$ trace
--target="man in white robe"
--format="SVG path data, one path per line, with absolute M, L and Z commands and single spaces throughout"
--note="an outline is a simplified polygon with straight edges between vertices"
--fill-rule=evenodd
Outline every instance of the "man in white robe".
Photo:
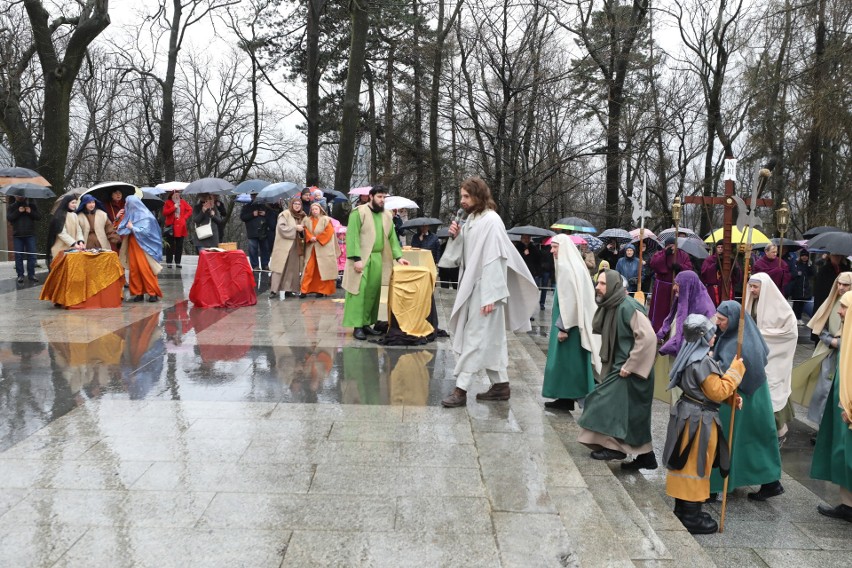
M 454 222 L 449 229 L 451 237 L 460 241 L 463 248 L 459 277 L 459 287 L 449 324 L 457 359 L 455 368 L 456 386 L 453 392 L 441 402 L 446 407 L 466 406 L 466 396 L 476 374 L 484 369 L 491 383 L 490 390 L 477 394 L 477 400 L 508 400 L 510 396 L 506 329 L 525 331 L 531 330 L 530 317 L 537 305 L 538 289 L 530 272 L 508 237 L 502 220 L 496 212 L 490 190 L 483 180 L 474 176 L 461 184 L 461 206 L 469 215 L 463 227 Z
M 745 300 L 745 308 L 752 316 L 769 349 L 766 373 L 779 440 L 779 445 L 783 444 L 787 431 L 787 423 L 794 418 L 794 412 L 789 399 L 792 389 L 792 370 L 798 335 L 797 319 L 789 303 L 767 273 L 756 273 L 749 278 Z

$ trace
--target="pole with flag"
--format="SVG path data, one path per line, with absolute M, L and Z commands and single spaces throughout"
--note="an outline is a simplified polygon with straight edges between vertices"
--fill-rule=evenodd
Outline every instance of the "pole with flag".
M 756 213 L 757 200 L 772 174 L 776 162 L 773 158 L 762 168 L 758 172 L 751 199 L 751 207 L 747 209 L 744 201 L 739 196 L 732 196 L 738 207 L 737 227 L 741 232 L 747 227 L 744 257 L 743 280 L 743 288 L 744 294 L 748 284 L 753 238 L 753 231 L 757 220 Z M 729 426 L 728 443 L 731 471 L 734 466 L 733 445 L 734 429 L 737 406 L 737 395 L 735 391 L 729 400 L 731 407 L 731 416 Z M 741 306 L 737 339 L 737 358 L 741 358 L 744 335 L 745 321 L 745 307 L 744 302 Z M 719 528 L 720 533 L 724 531 L 729 481 L 730 475 L 724 478 Z

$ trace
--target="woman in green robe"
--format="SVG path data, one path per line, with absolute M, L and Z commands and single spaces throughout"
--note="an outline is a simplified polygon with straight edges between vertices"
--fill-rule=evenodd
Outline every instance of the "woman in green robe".
M 774 416 L 765 370 L 768 353 L 768 349 L 750 315 L 746 314 L 743 338 L 742 355 L 746 368 L 746 373 L 738 391 L 743 400 L 742 410 L 736 412 L 728 490 L 733 491 L 736 487 L 761 485 L 759 492 L 749 494 L 749 499 L 762 501 L 785 492 L 780 482 L 781 472 L 781 462 Z M 718 306 L 717 323 L 720 334 L 715 345 L 714 356 L 723 368 L 727 368 L 736 354 L 741 305 L 735 301 L 725 301 Z M 722 404 L 719 416 L 726 439 L 730 440 L 730 406 Z M 714 470 L 711 476 L 711 493 L 717 493 L 723 490 L 723 480 L 718 471 Z
M 556 235 L 551 242 L 556 278 L 556 289 L 554 293 L 552 324 L 542 390 L 542 397 L 557 399 L 544 404 L 546 408 L 553 409 L 574 410 L 574 400 L 583 398 L 594 389 L 593 364 L 596 371 L 600 371 L 599 340 L 592 332 L 592 322 L 596 308 L 594 287 L 588 277 L 584 261 L 579 251 L 567 235 Z M 560 298 L 565 304 L 561 310 Z

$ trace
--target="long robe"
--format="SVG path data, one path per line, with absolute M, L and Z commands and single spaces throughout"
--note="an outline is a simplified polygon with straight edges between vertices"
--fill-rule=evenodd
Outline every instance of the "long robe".
M 357 208 L 351 213 L 348 221 L 346 238 L 347 262 L 344 272 L 343 286 L 346 291 L 342 326 L 356 328 L 374 324 L 377 320 L 380 301 L 381 286 L 389 281 L 392 260 L 402 257 L 402 251 L 388 211 L 374 212 L 365 204 Z M 354 257 L 360 258 L 363 263 L 363 271 L 358 275 L 354 270 Z M 372 227 L 362 224 L 362 216 L 366 219 L 372 219 Z M 369 246 L 370 250 L 364 250 L 365 246 Z
M 678 263 L 684 271 L 692 267 L 689 255 L 681 249 L 677 249 L 676 260 L 674 254 L 670 255 L 664 249 L 655 253 L 647 264 L 654 271 L 655 277 L 653 291 L 650 302 L 649 317 L 655 332 L 661 328 L 670 311 L 672 299 L 672 284 L 674 277 L 673 264 Z
M 303 259 L 302 241 L 295 227 L 299 224 L 288 209 L 278 215 L 274 244 L 270 260 L 271 280 L 270 291 L 275 292 L 283 291 L 294 292 L 300 290 Z
M 112 223 L 108 218 L 106 213 L 100 209 L 96 209 L 91 215 L 84 212 L 77 213 L 81 229 L 85 237 L 86 245 L 86 249 L 94 249 L 99 248 L 105 250 L 112 250 L 112 245 L 120 245 L 121 239 L 117 234 Z
M 531 329 L 529 318 L 536 308 L 539 292 L 532 275 L 508 237 L 502 220 L 494 210 L 487 210 L 483 213 L 469 215 L 457 239 L 462 239 L 463 252 L 459 287 L 449 324 L 457 359 L 454 374 L 475 373 L 481 370 L 505 372 L 508 366 L 506 329 L 526 331 Z M 481 314 L 481 307 L 494 304 L 494 310 L 488 315 Z
M 573 327 L 568 330 L 568 339 L 559 343 L 557 335 L 562 328 L 562 324 L 559 308 L 559 293 L 555 290 L 552 310 L 553 316 L 542 390 L 542 397 L 561 399 L 576 399 L 583 398 L 594 389 L 594 376 L 592 371 L 591 354 L 582 347 L 579 328 Z
M 334 233 L 334 228 L 328 217 L 315 218 L 309 217 L 304 220 L 306 246 L 305 255 L 306 261 L 301 286 L 302 294 L 317 293 L 325 295 L 335 294 L 337 273 L 336 266 L 336 237 Z M 317 242 L 309 242 L 312 237 L 316 237 Z
M 653 368 L 656 351 L 656 336 L 642 306 L 631 297 L 627 297 L 616 309 L 616 337 L 611 369 L 604 379 L 586 398 L 584 411 L 577 423 L 583 428 L 577 440 L 593 449 L 606 448 L 632 454 L 641 454 L 651 451 L 651 408 L 653 400 L 654 380 Z M 619 376 L 621 368 L 631 373 L 625 378 Z
M 829 397 L 829 402 L 823 415 L 813 455 L 810 475 L 813 478 L 832 482 L 847 490 L 852 492 L 852 432 L 848 424 L 844 423 L 841 417 L 839 390 L 840 375 L 838 371 L 833 382 Z
M 743 400 L 743 408 L 737 411 L 734 428 L 734 434 L 729 477 L 729 492 L 739 487 L 760 485 L 780 480 L 781 474 L 781 460 L 768 383 L 763 383 L 751 396 L 737 390 Z M 728 405 L 723 405 L 718 413 L 726 439 L 730 439 L 730 420 L 731 410 Z M 723 479 L 715 469 L 711 476 L 711 492 L 720 492 L 723 487 Z

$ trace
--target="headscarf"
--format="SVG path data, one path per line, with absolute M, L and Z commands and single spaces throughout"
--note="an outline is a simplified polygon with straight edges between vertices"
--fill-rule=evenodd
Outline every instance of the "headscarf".
M 765 368 L 768 361 L 768 354 L 769 350 L 754 321 L 747 312 L 744 319 L 745 327 L 743 337 L 742 358 L 747 371 L 738 389 L 747 395 L 751 395 L 767 381 Z M 717 312 L 728 319 L 728 326 L 726 330 L 718 335 L 714 350 L 714 357 L 720 364 L 723 370 L 729 368 L 737 352 L 737 341 L 741 306 L 738 301 L 726 300 L 719 305 Z
M 666 355 L 677 355 L 680 349 L 683 341 L 684 324 L 690 314 L 699 314 L 707 318 L 714 317 L 716 309 L 705 287 L 696 273 L 692 271 L 682 271 L 675 277 L 674 282 L 678 285 L 679 289 L 668 315 L 664 321 L 657 336 L 661 339 L 665 339 L 674 321 L 675 329 L 672 335 L 660 349 L 660 353 Z
M 609 261 L 605 260 L 601 260 L 598 266 L 598 273 L 602 272 L 600 271 L 611 269 L 611 267 Z
M 670 381 L 668 389 L 672 388 L 678 384 L 682 374 L 688 366 L 703 359 L 708 353 L 711 347 L 710 342 L 717 329 L 710 319 L 701 314 L 694 313 L 687 316 L 682 326 L 684 341 L 679 350 L 670 370 Z
M 600 301 L 596 301 L 598 308 L 594 315 L 592 327 L 594 333 L 601 335 L 601 342 L 600 357 L 604 371 L 608 372 L 612 366 L 617 336 L 616 327 L 617 329 L 616 315 L 617 309 L 628 296 L 623 286 L 622 277 L 618 272 L 606 269 L 603 273 L 606 279 L 607 291 Z
M 596 371 L 600 373 L 600 338 L 593 334 L 592 323 L 595 313 L 595 293 L 594 286 L 590 281 L 584 261 L 579 251 L 568 235 L 560 234 L 553 237 L 552 243 L 559 246 L 555 262 L 556 288 L 559 301 L 559 311 L 562 322 L 567 331 L 576 326 L 579 330 L 582 347 L 591 354 L 592 363 Z
M 131 195 L 126 198 L 125 205 L 125 214 L 116 230 L 118 234 L 124 236 L 132 234 L 145 252 L 157 261 L 162 256 L 162 237 L 159 224 L 154 216 L 147 208 L 138 197 Z M 132 229 L 127 228 L 127 222 L 132 222 Z
M 305 218 L 306 214 L 303 206 L 299 211 L 295 211 L 293 206 L 296 202 L 303 203 L 300 196 L 296 196 L 291 199 L 288 207 L 291 214 L 295 221 L 298 223 Z
M 749 278 L 749 282 L 756 281 L 761 282 L 761 289 L 756 308 L 756 319 L 760 324 L 761 333 L 775 335 L 789 331 L 790 325 L 795 325 L 795 316 L 787 301 L 770 276 L 764 272 L 754 274 Z M 753 295 L 747 290 L 745 296 L 744 305 L 748 314 L 752 313 Z
M 88 213 L 86 209 L 86 205 L 91 202 L 95 202 L 96 208 L 106 212 L 105 208 L 101 201 L 97 199 L 93 196 L 89 194 L 84 194 L 80 199 L 79 204 L 76 211 L 78 213 Z
M 840 404 L 846 412 L 848 417 L 852 418 L 852 378 L 849 373 L 852 363 L 852 325 L 844 325 L 841 338 L 840 355 L 838 363 L 839 377 L 839 396 Z M 852 307 L 852 291 L 843 294 L 840 300 L 841 304 L 848 308 Z
M 839 329 L 839 317 L 834 309 L 836 303 L 840 296 L 838 292 L 838 283 L 842 283 L 852 285 L 852 272 L 841 272 L 837 277 L 833 283 L 831 289 L 827 298 L 814 314 L 812 318 L 808 321 L 807 326 L 812 330 L 815 335 L 819 335 L 830 321 L 836 318 L 835 325 L 829 325 L 830 329 Z

